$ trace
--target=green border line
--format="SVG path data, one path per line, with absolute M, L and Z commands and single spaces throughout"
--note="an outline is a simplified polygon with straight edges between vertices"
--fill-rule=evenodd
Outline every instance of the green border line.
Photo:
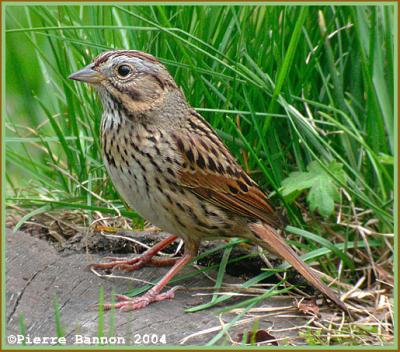
M 219 6 L 223 5 L 236 6 L 253 6 L 257 5 L 270 6 L 286 6 L 291 5 L 296 6 L 300 5 L 315 6 L 331 6 L 333 2 L 335 6 L 365 6 L 370 5 L 372 6 L 377 4 L 382 5 L 395 5 L 398 1 L 334 1 L 330 2 L 326 1 L 251 1 L 248 2 L 244 1 L 236 1 L 234 0 L 230 2 L 212 1 L 200 1 L 196 2 L 184 1 L 148 1 L 144 2 L 140 1 L 115 1 L 117 2 L 97 1 L 89 2 L 87 1 L 79 2 L 79 0 L 72 0 L 70 1 L 51 1 L 47 2 L 43 1 L 32 1 L 16 2 L 4 1 L 3 4 L 9 6 L 40 6 L 44 5 L 57 6 L 63 6 L 67 5 L 76 6 L 86 6 L 99 5 L 110 6 L 115 5 L 138 6 L 147 6 L 160 5 L 173 6 L 177 5 L 186 6 L 213 6 L 211 5 Z
M 398 349 L 399 337 L 399 302 L 395 300 L 394 305 L 394 325 L 395 329 L 394 338 L 394 344 L 390 346 L 298 346 L 294 347 L 282 346 L 264 346 L 260 347 L 232 346 L 214 346 L 210 347 L 194 346 L 146 346 L 142 345 L 136 346 L 117 345 L 97 346 L 70 345 L 64 346 L 47 346 L 43 345 L 37 346 L 5 345 L 6 329 L 5 318 L 6 314 L 5 307 L 6 297 L 5 290 L 2 290 L 1 299 L 2 315 L 1 319 L 2 349 L 13 350 L 138 350 L 245 350 L 299 350 L 303 351 L 312 350 L 378 350 L 382 351 L 386 350 L 393 351 Z M 162 5 L 171 6 L 176 5 L 187 6 L 219 6 L 223 5 L 236 6 L 252 6 L 256 5 L 271 6 L 323 5 L 332 6 L 332 2 L 305 1 L 283 2 L 276 1 L 266 2 L 185 2 L 163 2 L 159 1 L 141 2 L 64 2 L 45 2 L 41 1 L 19 2 L 9 2 L 5 1 L 1 3 L 2 17 L 2 68 L 2 114 L 1 129 L 2 143 L 1 147 L 2 185 L 5 185 L 5 126 L 6 78 L 5 61 L 6 57 L 5 36 L 5 29 L 6 25 L 5 18 L 6 7 L 23 6 L 38 6 L 42 5 L 53 6 L 105 6 L 120 5 L 141 6 Z M 395 140 L 397 147 L 395 151 L 395 195 L 394 214 L 399 214 L 399 185 L 398 181 L 399 143 L 398 130 L 399 126 L 398 105 L 396 98 L 394 104 L 395 128 Z M 362 1 L 358 2 L 352 1 L 347 2 L 339 1 L 333 2 L 334 6 L 366 6 L 381 5 L 394 6 L 394 27 L 398 30 L 398 1 Z M 399 243 L 398 236 L 395 236 L 394 241 L 395 255 L 395 265 L 394 275 L 395 279 L 394 292 L 394 297 L 399 296 Z M 395 29 L 394 38 L 395 49 L 394 56 L 394 77 L 394 96 L 398 98 L 398 33 Z M 5 258 L 5 198 L 5 188 L 2 189 L 1 228 L 3 236 L 1 240 L 2 248 L 2 258 Z M 5 288 L 5 259 L 1 264 L 2 272 L 1 284 Z M 399 233 L 399 219 L 395 215 L 395 234 Z
M 4 186 L 6 178 L 5 163 L 5 114 L 6 110 L 5 106 L 6 98 L 5 90 L 6 84 L 5 71 L 5 57 L 6 59 L 5 50 L 5 7 L 2 2 L 1 7 L 1 19 L 2 27 L 1 40 L 2 44 L 1 51 L 2 58 L 1 77 L 2 77 L 1 88 L 2 93 L 1 100 L 2 111 L 1 126 L 1 157 L 0 155 L 2 175 L 1 176 L 2 187 L 1 196 L 1 217 L 0 221 L 1 225 L 1 267 L 1 288 L 3 288 L 1 294 L 1 334 L 2 348 L 5 348 L 4 343 L 6 335 L 6 312 L 5 307 L 6 297 L 5 282 L 6 264 L 5 257 L 6 253 L 5 246 L 6 242 L 5 237 L 5 231 L 6 227 L 5 222 L 5 213 L 6 209 L 5 204 L 6 195 L 5 197 L 6 190 Z

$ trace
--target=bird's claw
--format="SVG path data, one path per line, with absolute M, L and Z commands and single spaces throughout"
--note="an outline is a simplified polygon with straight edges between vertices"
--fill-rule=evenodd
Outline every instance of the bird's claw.
M 147 293 L 140 297 L 132 298 L 122 295 L 117 295 L 116 298 L 118 302 L 116 303 L 110 303 L 104 304 L 104 310 L 117 309 L 125 312 L 142 309 L 151 303 L 171 299 L 173 299 L 175 295 L 175 291 L 181 286 L 176 286 L 164 293 L 160 293 L 150 290 Z
M 146 265 L 150 260 L 151 262 L 151 257 L 144 255 L 131 259 L 122 258 L 126 260 L 121 260 L 121 258 L 112 257 L 105 258 L 111 261 L 107 263 L 95 263 L 90 265 L 90 269 L 110 269 L 114 270 L 116 269 L 128 271 L 131 271 L 139 269 Z

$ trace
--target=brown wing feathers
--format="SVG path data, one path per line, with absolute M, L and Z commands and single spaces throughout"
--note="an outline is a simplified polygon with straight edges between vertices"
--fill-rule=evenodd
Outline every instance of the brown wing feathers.
M 207 124 L 196 116 L 195 122 L 191 119 L 190 126 L 195 133 L 174 135 L 175 141 L 184 160 L 183 167 L 179 170 L 181 185 L 188 187 L 196 194 L 219 206 L 239 215 L 262 220 L 272 226 L 278 227 L 282 226 L 280 220 L 276 215 L 266 196 L 242 169 L 236 162 L 226 149 L 224 145 Z
M 179 171 L 181 184 L 191 189 L 194 193 L 223 208 L 239 215 L 261 220 L 263 224 L 252 223 L 249 227 L 257 237 L 261 239 L 263 244 L 268 244 L 266 248 L 273 251 L 291 264 L 313 285 L 345 311 L 349 311 L 336 295 L 334 291 L 321 282 L 319 278 L 288 245 L 280 235 L 273 229 L 282 228 L 282 223 L 275 213 L 266 196 L 257 186 L 255 182 L 250 179 L 230 155 L 216 135 L 211 132 L 211 137 L 204 135 L 200 137 L 196 132 L 186 139 L 184 134 L 174 135 L 180 152 L 184 160 L 184 167 Z M 207 150 L 217 149 L 224 158 L 215 159 L 210 157 L 211 153 Z M 207 138 L 208 144 L 203 142 Z

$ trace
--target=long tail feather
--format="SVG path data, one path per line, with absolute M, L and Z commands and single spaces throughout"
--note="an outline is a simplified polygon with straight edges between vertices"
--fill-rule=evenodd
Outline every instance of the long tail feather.
M 254 234 L 266 244 L 265 248 L 279 255 L 289 263 L 306 279 L 316 288 L 336 304 L 336 305 L 349 314 L 349 312 L 344 303 L 341 301 L 333 290 L 321 282 L 319 276 L 309 268 L 278 233 L 271 227 L 266 224 L 254 223 L 249 225 L 249 227 Z

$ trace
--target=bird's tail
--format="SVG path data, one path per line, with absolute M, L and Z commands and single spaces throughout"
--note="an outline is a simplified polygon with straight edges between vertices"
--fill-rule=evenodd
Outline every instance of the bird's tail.
M 257 223 L 253 223 L 249 225 L 250 230 L 261 240 L 267 245 L 263 246 L 268 250 L 271 250 L 280 256 L 289 263 L 310 283 L 336 304 L 339 307 L 346 312 L 349 313 L 344 303 L 340 300 L 335 292 L 330 288 L 321 282 L 319 275 L 307 266 L 303 261 L 293 250 L 276 230 L 266 224 Z

